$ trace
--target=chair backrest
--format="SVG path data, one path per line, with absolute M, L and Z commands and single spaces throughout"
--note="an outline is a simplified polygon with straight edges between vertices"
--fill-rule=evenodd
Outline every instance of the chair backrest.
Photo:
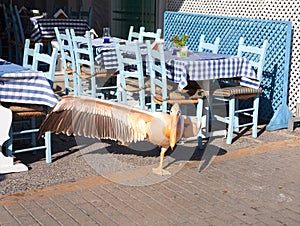
M 147 32 L 144 30 L 145 31 L 141 31 L 142 41 L 142 43 L 145 39 L 148 40 L 150 39 L 154 41 L 161 38 L 162 29 L 161 31 L 161 29 L 157 29 L 156 32 Z
M 250 46 L 246 46 L 244 43 L 244 39 L 242 36 L 239 41 L 238 51 L 237 56 L 242 57 L 244 57 L 248 59 L 253 68 L 254 68 L 257 70 L 256 74 L 260 81 L 262 77 L 264 62 L 265 64 L 266 53 L 268 45 L 268 41 L 266 39 L 263 43 L 262 47 Z
M 55 30 L 56 36 L 59 46 L 60 53 L 62 61 L 63 68 L 65 73 L 67 73 L 65 71 L 69 68 L 70 68 L 74 71 L 76 71 L 76 64 L 72 41 L 70 31 L 69 29 L 65 29 L 65 34 L 59 32 L 58 26 L 53 29 Z
M 213 53 L 218 53 L 219 46 L 220 40 L 220 39 L 218 36 L 215 40 L 214 43 L 206 43 L 205 40 L 205 35 L 201 35 L 199 41 L 198 51 L 201 52 L 205 51 L 209 51 Z
M 33 69 L 33 59 L 36 52 L 39 53 L 41 49 L 42 44 L 40 43 L 35 43 L 35 47 L 34 48 L 30 48 L 30 40 L 28 39 L 26 39 L 25 42 L 23 56 L 23 61 L 22 66 L 29 69 Z
M 91 37 L 89 30 L 88 32 L 87 30 L 85 36 L 76 36 L 74 29 L 70 29 L 71 35 L 71 37 L 73 45 L 75 59 L 76 65 L 76 70 L 79 75 L 81 74 L 81 66 L 86 66 L 90 68 L 90 74 L 93 75 L 95 74 L 95 66 L 93 49 Z
M 53 48 L 51 56 L 45 53 L 39 53 L 35 52 L 33 60 L 33 67 L 32 65 L 33 70 L 39 70 L 39 66 L 41 62 L 43 65 L 48 65 L 48 67 L 47 71 L 44 72 L 46 78 L 53 84 L 50 85 L 53 85 L 55 72 L 56 66 L 57 57 L 58 53 L 58 49 L 57 48 Z
M 126 78 L 133 78 L 138 79 L 138 86 L 143 93 L 140 96 L 140 108 L 145 110 L 145 99 L 144 82 L 144 78 L 142 58 L 140 47 L 140 44 L 137 40 L 129 44 L 123 45 L 117 44 L 116 49 L 117 58 L 118 62 L 118 68 L 119 74 L 117 78 L 118 94 L 118 102 L 126 103 L 127 99 L 125 90 L 127 85 Z M 122 97 L 119 91 L 123 89 L 122 93 L 123 95 Z
M 12 22 L 10 17 L 8 16 L 8 12 L 5 4 L 2 4 L 3 12 L 3 14 L 5 22 L 5 27 L 7 35 L 8 42 L 10 39 L 11 41 L 11 32 L 13 32 Z
M 154 101 L 153 97 L 155 97 L 157 93 L 157 90 L 161 90 L 161 95 L 163 100 L 168 99 L 166 98 L 168 97 L 167 86 L 167 81 L 166 70 L 164 52 L 164 43 L 157 43 L 156 47 L 154 50 L 149 40 L 146 41 L 146 42 L 148 54 L 148 61 L 149 65 L 148 67 L 150 72 L 151 88 L 151 109 L 154 113 L 156 110 L 156 104 Z M 163 112 L 167 112 L 167 102 L 163 101 L 161 107 Z
M 145 31 L 145 27 L 143 27 L 141 26 L 139 30 L 139 32 L 134 32 L 134 26 L 130 26 L 128 37 L 128 41 L 132 42 L 130 41 L 138 40 L 138 42 L 142 43 L 143 41 L 142 33 Z
M 74 11 L 72 6 L 71 5 L 69 13 L 68 18 L 73 19 L 78 19 L 79 17 L 79 11 Z
M 92 13 L 93 9 L 92 6 L 90 6 L 88 11 L 83 11 L 82 7 L 81 5 L 79 12 L 79 19 L 86 19 L 90 27 L 92 24 Z
M 25 37 L 24 33 L 23 24 L 22 24 L 18 8 L 17 9 L 17 5 L 14 5 L 14 12 L 18 28 L 19 28 L 19 32 L 20 38 L 23 44 L 25 41 Z

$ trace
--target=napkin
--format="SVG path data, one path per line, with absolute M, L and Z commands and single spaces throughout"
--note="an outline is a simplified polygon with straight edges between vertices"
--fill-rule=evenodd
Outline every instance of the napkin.
M 94 29 L 92 29 L 88 32 L 90 32 L 91 39 L 94 39 L 96 37 L 97 39 L 98 35 L 97 33 L 96 33 Z M 83 36 L 86 37 L 86 34 Z

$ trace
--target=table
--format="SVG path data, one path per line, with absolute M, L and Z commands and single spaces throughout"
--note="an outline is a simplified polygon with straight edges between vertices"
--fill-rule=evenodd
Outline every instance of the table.
M 52 38 L 56 37 L 54 29 L 54 27 L 58 27 L 58 28 L 61 33 L 65 33 L 66 28 L 70 29 L 74 29 L 76 35 L 84 35 L 86 31 L 90 30 L 90 27 L 85 19 L 55 19 L 51 18 L 53 19 L 39 19 L 34 21 L 34 27 L 32 31 L 31 36 L 35 42 L 39 42 L 44 38 Z
M 54 106 L 58 101 L 48 81 L 44 76 L 43 72 L 33 71 L 35 70 L 29 70 L 18 65 L 13 64 L 0 59 L 0 102 L 9 102 L 20 103 L 33 104 L 44 105 L 50 107 Z M 10 66 L 12 71 L 9 71 L 9 68 L 4 70 L 7 73 L 3 73 L 4 66 Z
M 14 64 L 6 61 L 0 58 L 0 102 L 9 102 L 18 103 L 33 104 L 44 105 L 50 107 L 54 106 L 58 101 L 48 81 L 42 72 L 27 69 L 19 65 Z M 29 170 L 26 165 L 20 163 L 18 164 L 13 164 L 13 157 L 6 157 L 0 152 L 0 174 L 3 173 L 17 172 Z M 0 135 L 0 148 L 3 142 L 8 139 L 8 132 L 11 124 L 12 114 L 10 110 L 2 107 L 0 103 L 0 110 L 1 114 L 0 121 L 2 128 Z
M 173 55 L 171 50 L 165 50 L 165 58 L 168 78 L 179 84 L 177 89 L 181 90 L 188 84 L 188 80 L 197 81 L 211 80 L 215 79 L 228 78 L 241 77 L 240 85 L 255 88 L 259 88 L 260 84 L 255 72 L 254 72 L 250 63 L 246 58 L 226 55 L 189 51 L 187 58 L 179 58 L 175 55 Z M 95 60 L 100 66 L 106 69 L 116 69 L 118 66 L 117 57 L 115 49 L 116 41 L 109 44 L 95 44 L 96 54 Z
M 199 52 L 195 52 L 189 51 L 188 57 L 184 58 L 179 58 L 175 55 L 172 54 L 172 51 L 165 51 L 165 57 L 167 72 L 168 77 L 178 84 L 178 89 L 181 90 L 188 84 L 188 80 L 195 81 L 204 81 L 216 79 L 227 78 L 241 77 L 240 85 L 249 87 L 254 88 L 259 88 L 260 82 L 257 77 L 255 72 L 254 72 L 250 63 L 246 58 L 241 57 L 218 54 L 207 53 Z
M 126 44 L 126 41 L 115 37 L 112 37 L 110 43 L 103 43 L 103 38 L 99 38 L 92 40 L 92 44 L 95 50 L 95 60 L 100 67 L 104 69 L 116 69 L 118 66 L 117 55 L 115 50 L 117 42 L 124 41 Z

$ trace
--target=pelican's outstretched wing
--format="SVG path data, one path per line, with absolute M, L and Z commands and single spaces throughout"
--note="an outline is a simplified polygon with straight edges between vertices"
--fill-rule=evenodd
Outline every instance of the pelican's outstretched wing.
M 56 104 L 42 124 L 39 131 L 39 135 L 47 131 L 50 131 L 56 133 L 64 133 L 68 135 L 77 135 L 92 138 L 117 140 L 123 143 L 128 143 L 134 141 L 141 141 L 147 138 L 146 124 L 153 119 L 153 115 L 149 112 L 130 107 L 122 104 L 90 97 L 71 96 L 64 97 Z

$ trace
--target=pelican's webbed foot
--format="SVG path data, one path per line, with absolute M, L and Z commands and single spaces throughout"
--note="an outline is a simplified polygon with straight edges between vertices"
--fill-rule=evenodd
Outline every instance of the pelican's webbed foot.
M 171 173 L 169 171 L 165 170 L 160 167 L 156 167 L 158 168 L 153 168 L 152 171 L 154 173 L 161 176 L 166 175 L 171 175 Z

